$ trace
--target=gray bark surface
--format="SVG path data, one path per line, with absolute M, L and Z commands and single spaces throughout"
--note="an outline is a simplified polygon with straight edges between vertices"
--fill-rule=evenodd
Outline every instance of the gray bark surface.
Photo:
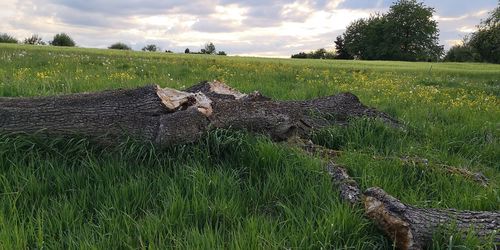
M 94 93 L 30 98 L 0 98 L 0 131 L 6 133 L 24 133 L 31 134 L 35 133 L 60 136 L 81 135 L 91 137 L 101 137 L 111 139 L 126 135 L 137 136 L 146 139 L 151 139 L 156 136 L 160 117 L 168 114 L 156 92 L 156 86 L 148 86 L 130 90 L 117 90 Z
M 266 134 L 277 140 L 286 139 L 293 135 L 306 136 L 313 130 L 334 124 L 346 124 L 349 118 L 363 116 L 380 118 L 392 124 L 397 124 L 397 121 L 385 114 L 362 104 L 355 95 L 347 93 L 306 101 L 272 101 L 256 92 L 246 96 L 232 89 L 222 94 L 211 91 L 209 83 L 203 82 L 188 89 L 186 93 L 190 91 L 204 94 L 210 99 L 212 112 L 203 114 L 196 109 L 196 100 L 190 96 L 176 109 L 166 108 L 165 101 L 157 92 L 162 89 L 157 86 L 148 86 L 127 90 L 115 90 L 93 93 L 31 98 L 0 98 L 0 133 L 21 133 L 62 136 L 81 135 L 109 143 L 118 142 L 124 135 L 166 146 L 191 142 L 201 137 L 207 130 L 217 128 L 228 128 L 239 129 Z
M 376 223 L 379 227 L 396 245 L 400 249 L 423 249 L 428 246 L 432 239 L 433 233 L 440 229 L 457 231 L 466 234 L 471 231 L 480 238 L 485 239 L 492 236 L 495 243 L 500 244 L 500 213 L 497 211 L 472 211 L 449 209 L 437 209 L 417 208 L 403 203 L 388 194 L 382 189 L 374 187 L 367 189 L 364 193 L 364 202 L 366 215 Z

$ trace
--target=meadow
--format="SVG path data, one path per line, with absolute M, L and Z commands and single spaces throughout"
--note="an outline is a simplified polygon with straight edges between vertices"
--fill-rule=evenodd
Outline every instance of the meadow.
M 53 249 L 154 249 L 174 248 L 217 249 L 221 248 L 242 249 L 391 249 L 392 245 L 363 214 L 362 208 L 352 207 L 341 201 L 324 168 L 324 160 L 308 156 L 296 149 L 261 136 L 238 131 L 219 130 L 211 132 L 201 141 L 162 150 L 130 141 L 114 148 L 102 148 L 83 138 L 47 140 L 29 136 L 0 135 L 0 249 L 44 248 Z M 500 100 L 500 65 L 487 64 L 275 59 L 193 55 L 0 44 L 0 97 L 41 96 L 134 87 L 155 83 L 161 86 L 182 89 L 203 80 L 217 79 L 244 92 L 257 90 L 270 97 L 285 100 L 314 98 L 348 91 L 357 95 L 362 102 L 392 115 L 405 124 L 405 129 L 395 129 L 375 120 L 356 119 L 347 127 L 332 127 L 316 133 L 312 139 L 315 143 L 343 152 L 336 161 L 346 167 L 363 189 L 377 185 L 406 203 L 421 207 L 500 211 Z M 450 232 L 435 235 L 432 249 L 494 248 L 491 242 L 481 242 L 473 237 L 461 238 Z M 486 188 L 463 176 L 450 173 L 432 166 L 447 165 L 483 173 L 490 181 Z M 418 157 L 427 159 L 429 164 L 401 162 L 400 157 Z

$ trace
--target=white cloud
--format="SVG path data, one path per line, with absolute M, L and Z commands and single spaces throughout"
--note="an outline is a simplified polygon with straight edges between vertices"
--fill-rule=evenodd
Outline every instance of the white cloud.
M 451 47 L 455 45 L 461 45 L 463 44 L 463 40 L 457 39 L 453 39 L 449 40 L 445 40 L 446 45 L 449 47 Z
M 214 42 L 218 49 L 224 50 L 231 54 L 288 57 L 293 53 L 331 47 L 336 36 L 341 34 L 349 23 L 359 18 L 367 17 L 372 13 L 386 10 L 384 5 L 386 1 L 378 0 L 372 8 L 346 9 L 345 4 L 350 2 L 343 0 L 251 0 L 247 1 L 233 0 L 194 0 L 187 2 L 183 0 L 158 1 L 154 0 L 112 0 L 108 1 L 92 0 L 0 0 L 0 18 L 6 21 L 0 22 L 0 31 L 9 33 L 21 39 L 36 32 L 48 41 L 56 33 L 65 32 L 71 35 L 79 46 L 104 48 L 117 41 L 125 42 L 138 49 L 147 43 L 154 43 L 165 49 L 181 51 L 188 47 L 195 51 L 208 41 Z M 470 13 L 454 16 L 435 15 L 435 19 L 439 22 L 443 44 L 450 46 L 461 36 L 475 30 L 475 25 L 488 14 L 488 10 L 481 9 Z
M 457 29 L 457 30 L 462 33 L 471 33 L 476 31 L 477 29 L 473 26 L 463 26 Z

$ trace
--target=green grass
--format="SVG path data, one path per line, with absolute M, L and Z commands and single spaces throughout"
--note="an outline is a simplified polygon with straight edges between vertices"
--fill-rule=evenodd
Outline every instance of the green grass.
M 82 138 L 42 140 L 25 136 L 0 136 L 0 249 L 39 248 L 55 249 L 62 248 L 208 248 L 300 248 L 391 249 L 391 244 L 362 213 L 362 209 L 350 207 L 339 199 L 319 159 L 311 158 L 292 148 L 271 141 L 267 138 L 236 131 L 214 131 L 196 143 L 161 150 L 129 141 L 115 148 L 101 148 Z M 500 178 L 500 102 L 500 65 L 480 64 L 383 62 L 269 59 L 190 55 L 0 44 L 0 96 L 38 96 L 131 87 L 152 83 L 165 87 L 184 88 L 202 80 L 220 79 L 243 91 L 257 90 L 276 99 L 305 99 L 348 91 L 355 93 L 365 103 L 393 115 L 405 123 L 406 130 L 393 129 L 377 121 L 357 119 L 347 128 L 334 127 L 319 131 L 312 139 L 317 143 L 344 152 L 339 160 L 363 188 L 378 186 L 407 203 L 422 207 L 492 210 L 500 210 L 499 182 Z M 468 179 L 422 165 L 405 165 L 394 157 L 419 156 L 434 164 L 445 164 L 483 172 L 490 180 L 490 187 L 483 187 Z M 452 231 L 436 234 L 432 248 L 492 248 L 491 242 L 482 243 L 471 237 L 460 239 Z

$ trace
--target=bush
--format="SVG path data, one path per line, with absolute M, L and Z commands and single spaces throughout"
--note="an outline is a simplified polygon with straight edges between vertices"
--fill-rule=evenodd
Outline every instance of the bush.
M 159 47 L 153 44 L 151 44 L 144 46 L 142 49 L 142 51 L 146 51 L 153 52 L 159 51 L 160 49 Z
M 125 50 L 131 50 L 131 47 L 130 47 L 124 43 L 120 42 L 116 42 L 118 43 L 115 43 L 108 47 L 108 49 Z
M 227 53 L 224 51 L 220 51 L 216 54 L 218 55 L 225 56 L 227 56 Z
M 36 34 L 33 34 L 31 37 L 25 38 L 23 42 L 24 44 L 35 45 L 45 45 L 45 43 L 42 39 L 41 37 Z
M 335 58 L 335 54 L 334 52 L 330 52 L 323 48 L 321 48 L 314 51 L 312 51 L 308 53 L 302 52 L 292 55 L 291 58 L 306 59 L 333 59 Z
M 6 33 L 2 33 L 4 34 L 0 34 L 0 43 L 18 43 L 18 40 L 15 38 L 11 36 Z
M 299 52 L 298 54 L 294 54 L 290 57 L 292 58 L 305 59 L 309 57 L 309 55 L 307 53 L 303 52 Z
M 74 41 L 70 36 L 65 33 L 59 33 L 61 34 L 56 34 L 50 44 L 54 46 L 66 46 L 71 47 L 75 46 L 75 42 Z
M 190 52 L 189 48 L 186 48 L 184 52 L 184 53 L 189 54 Z
M 216 50 L 215 45 L 211 42 L 204 44 L 204 49 L 201 49 L 201 52 L 204 54 L 216 54 Z
M 481 57 L 477 52 L 475 49 L 468 45 L 455 45 L 449 49 L 444 58 L 444 61 L 455 62 L 476 62 L 481 61 Z

